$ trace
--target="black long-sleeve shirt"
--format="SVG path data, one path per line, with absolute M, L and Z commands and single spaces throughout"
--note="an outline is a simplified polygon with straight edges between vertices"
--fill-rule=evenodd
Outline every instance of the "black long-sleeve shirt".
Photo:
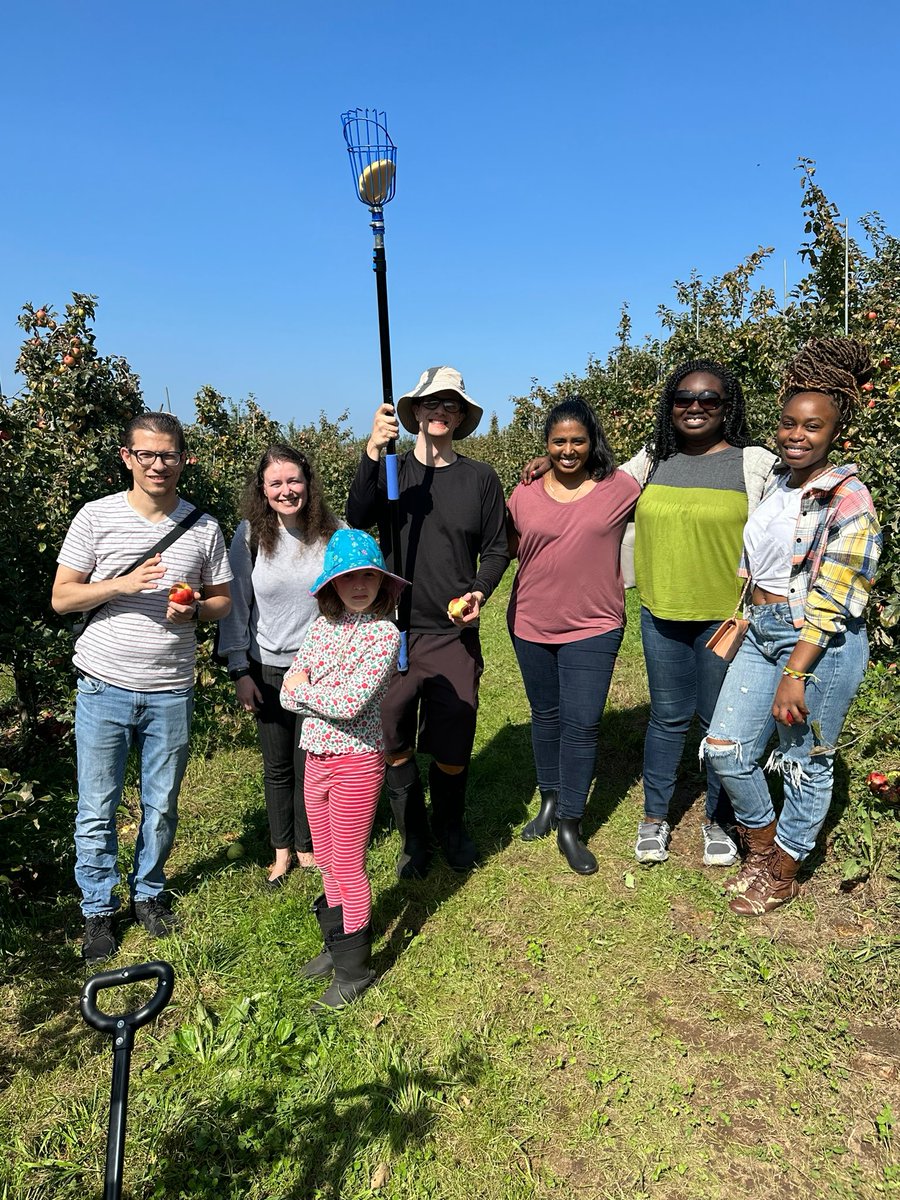
M 410 451 L 398 459 L 402 564 L 398 572 L 413 583 L 401 596 L 400 625 L 413 633 L 456 635 L 460 632 L 447 618 L 448 601 L 472 590 L 491 596 L 509 563 L 505 523 L 505 501 L 499 478 L 488 464 L 460 455 L 449 465 L 435 468 L 422 465 Z M 356 528 L 378 527 L 381 544 L 392 570 L 398 569 L 389 556 L 391 542 L 384 460 L 374 461 L 364 452 L 349 492 L 346 513 L 347 523 Z

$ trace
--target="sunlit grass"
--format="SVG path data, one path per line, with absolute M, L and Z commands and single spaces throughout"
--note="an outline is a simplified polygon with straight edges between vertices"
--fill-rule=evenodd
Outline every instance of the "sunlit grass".
M 562 1194 L 588 1197 L 883 1196 L 899 1186 L 893 1124 L 900 1111 L 896 1031 L 900 976 L 897 896 L 885 879 L 845 897 L 831 857 L 814 875 L 802 900 L 762 922 L 741 923 L 727 912 L 718 889 L 720 875 L 701 866 L 697 799 L 678 824 L 669 863 L 648 869 L 635 865 L 631 850 L 640 807 L 640 755 L 648 701 L 634 618 L 614 678 L 586 825 L 601 871 L 587 880 L 570 873 L 552 841 L 525 845 L 517 835 L 536 804 L 526 705 L 498 597 L 485 614 L 486 671 L 470 790 L 471 826 L 486 855 L 484 865 L 465 879 L 439 865 L 422 884 L 399 884 L 392 873 L 398 842 L 380 811 L 371 856 L 378 984 L 341 1015 L 313 1018 L 307 1011 L 323 984 L 299 978 L 297 967 L 318 949 L 318 931 L 308 906 L 319 890 L 314 874 L 297 872 L 275 898 L 263 887 L 268 853 L 259 760 L 251 738 L 234 737 L 210 757 L 194 755 L 185 785 L 178 839 L 171 866 L 182 932 L 162 944 L 131 927 L 116 965 L 162 955 L 176 966 L 176 996 L 157 1025 L 138 1034 L 132 1070 L 125 1192 L 133 1197 L 340 1198 L 364 1197 L 513 1200 Z M 111 1048 L 79 1020 L 78 906 L 70 890 L 17 904 L 4 917 L 5 978 L 0 1033 L 5 1090 L 0 1101 L 0 1196 L 25 1200 L 100 1194 Z M 693 758 L 686 756 L 679 811 L 700 791 Z M 124 856 L 134 835 L 123 815 Z

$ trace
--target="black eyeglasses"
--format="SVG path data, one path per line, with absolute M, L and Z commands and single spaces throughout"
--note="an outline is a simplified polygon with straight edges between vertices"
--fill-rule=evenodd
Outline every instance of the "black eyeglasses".
M 168 451 L 157 452 L 150 450 L 129 449 L 128 452 L 142 467 L 148 467 L 152 465 L 158 457 L 165 466 L 172 466 L 178 463 L 182 457 L 182 452 Z
M 436 399 L 426 399 L 419 402 L 419 406 L 429 411 L 434 411 L 439 407 L 449 414 L 453 414 L 465 410 L 465 405 L 460 401 L 448 398 L 441 397 Z
M 678 392 L 673 396 L 672 404 L 673 408 L 689 408 L 695 402 L 706 412 L 713 412 L 722 406 L 724 402 L 723 397 L 716 392 L 707 390 L 699 393 L 684 391 Z

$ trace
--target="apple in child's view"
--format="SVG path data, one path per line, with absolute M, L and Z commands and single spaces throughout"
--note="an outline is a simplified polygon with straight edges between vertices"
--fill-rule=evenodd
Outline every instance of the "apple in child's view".
M 179 581 L 172 585 L 169 591 L 168 596 L 169 601 L 176 604 L 185 605 L 191 605 L 194 601 L 194 595 L 193 590 L 187 582 Z
M 883 772 L 873 771 L 867 777 L 866 782 L 872 792 L 878 794 L 888 790 L 890 786 L 887 776 Z
M 469 610 L 469 604 L 464 598 L 453 598 L 448 605 L 448 615 L 452 618 L 459 618 L 465 615 Z

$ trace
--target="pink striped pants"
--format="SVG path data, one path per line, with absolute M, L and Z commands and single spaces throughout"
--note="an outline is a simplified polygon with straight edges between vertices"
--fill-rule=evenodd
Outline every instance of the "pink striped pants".
M 307 754 L 304 790 L 306 809 L 312 836 L 315 861 L 322 874 L 325 894 L 329 907 L 343 905 L 343 927 L 346 934 L 368 926 L 371 915 L 371 887 L 365 869 L 365 857 L 385 770 L 384 756 L 381 752 L 352 752 L 335 756 Z

